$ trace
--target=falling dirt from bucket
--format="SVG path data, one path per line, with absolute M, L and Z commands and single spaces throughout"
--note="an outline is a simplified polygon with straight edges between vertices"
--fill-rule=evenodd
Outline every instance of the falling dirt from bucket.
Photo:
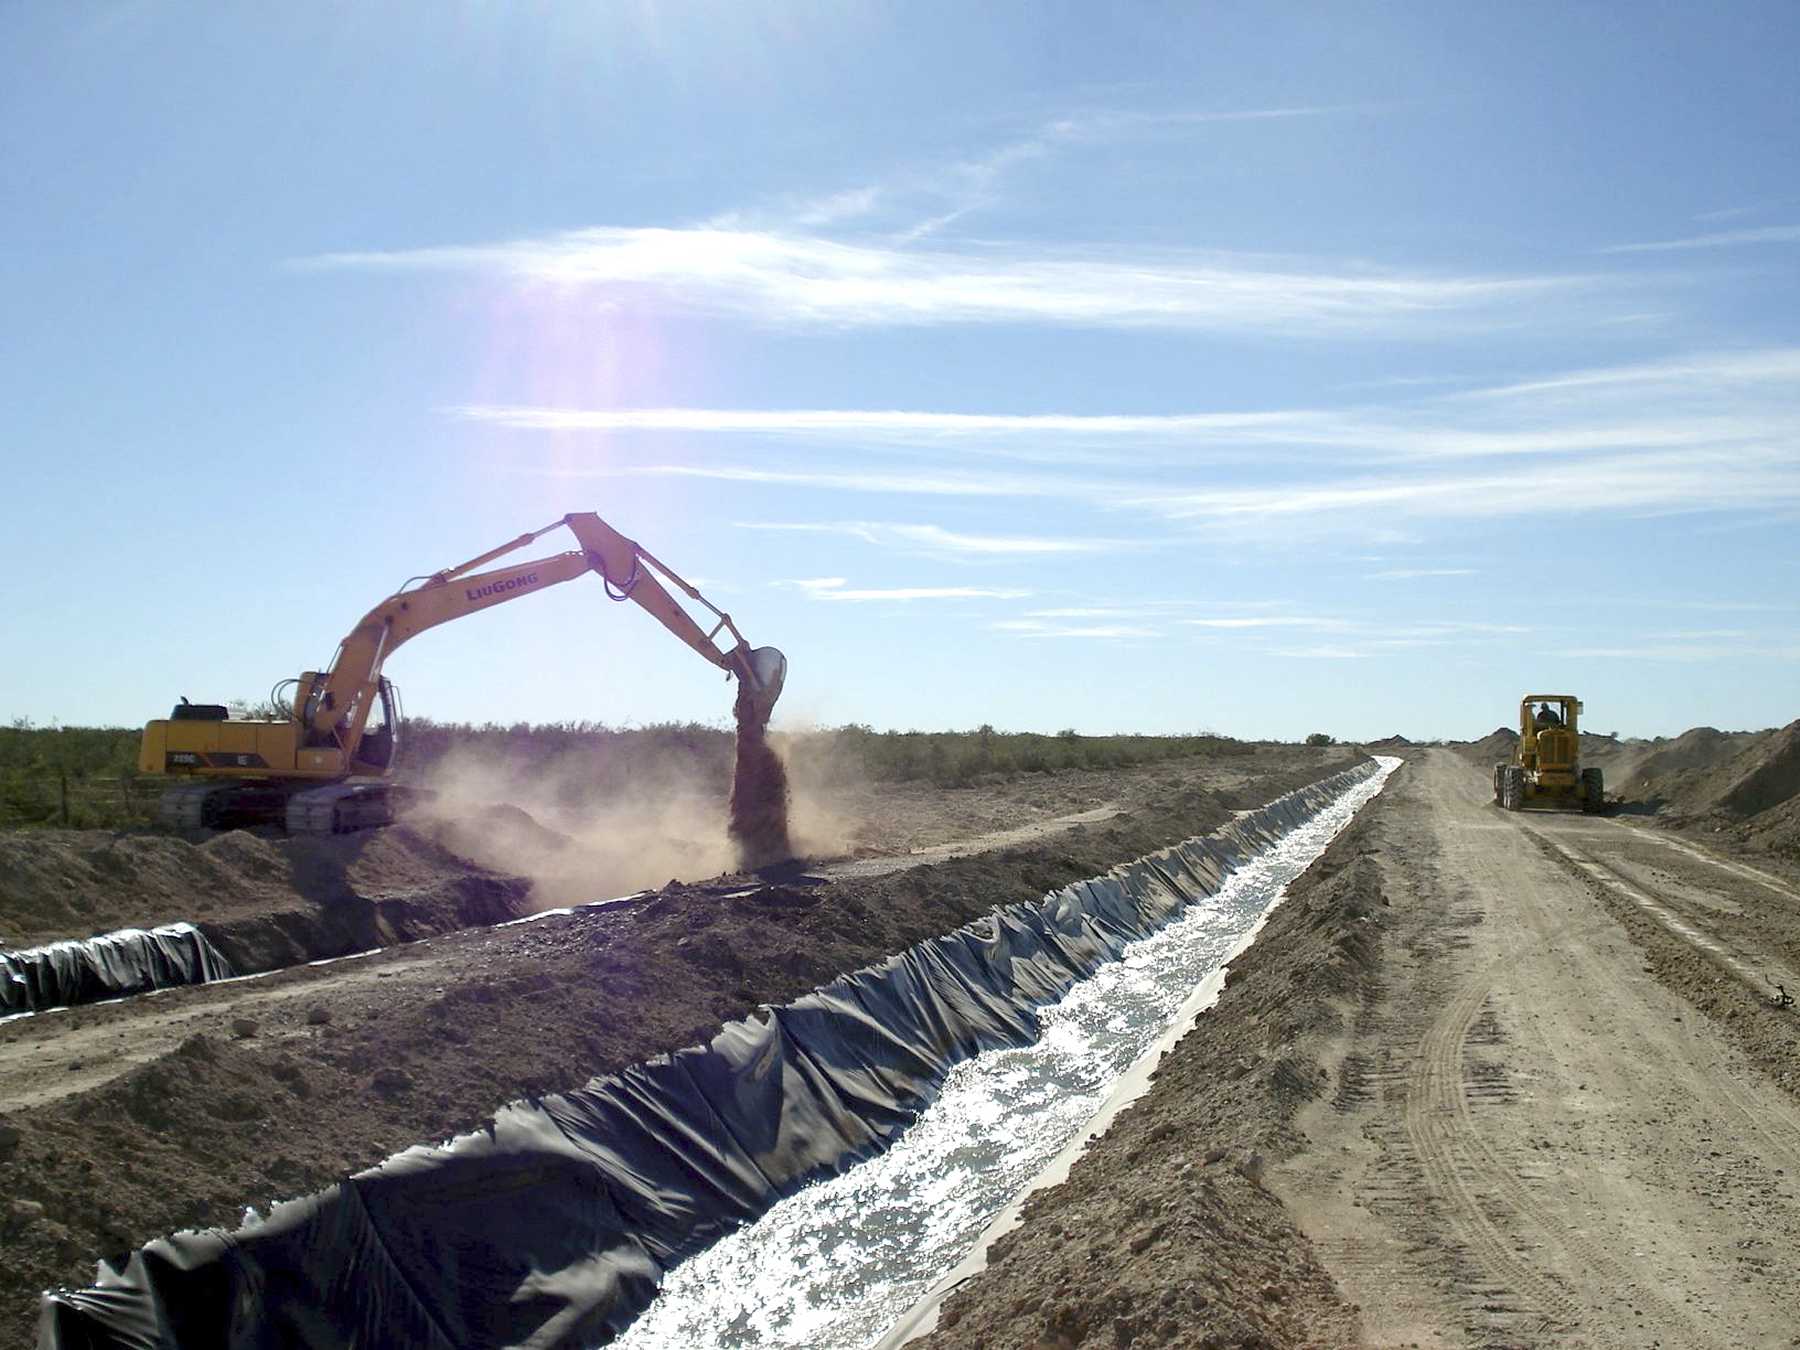
M 788 859 L 794 855 L 788 832 L 789 790 L 785 768 L 767 739 L 766 715 L 759 710 L 746 683 L 740 680 L 734 710 L 737 725 L 734 776 L 729 805 L 729 832 L 737 850 L 739 866 L 751 870 Z

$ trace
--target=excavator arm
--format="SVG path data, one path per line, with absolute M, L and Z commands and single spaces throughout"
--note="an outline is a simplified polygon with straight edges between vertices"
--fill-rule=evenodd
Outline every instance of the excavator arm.
M 635 602 L 698 654 L 744 684 L 764 721 L 778 698 L 785 676 L 786 660 L 775 648 L 752 649 L 729 617 L 666 565 L 591 512 L 578 512 L 516 538 L 474 558 L 402 588 L 369 611 L 343 640 L 328 672 L 303 677 L 295 695 L 294 712 L 316 744 L 336 744 L 351 761 L 378 693 L 383 662 L 403 643 L 427 629 L 585 575 L 598 573 L 611 600 Z M 569 527 L 581 549 L 483 571 L 475 570 L 524 547 L 561 526 Z M 710 630 L 702 629 L 660 581 L 658 574 L 717 619 Z M 727 646 L 719 642 L 720 633 L 730 634 Z
M 296 681 L 285 719 L 231 719 L 224 706 L 187 704 L 146 725 L 139 753 L 140 770 L 187 780 L 163 794 L 158 819 L 179 829 L 283 822 L 292 833 L 338 832 L 386 823 L 407 791 L 386 781 L 395 761 L 396 694 L 380 672 L 396 648 L 425 630 L 592 572 L 600 576 L 610 599 L 637 604 L 703 658 L 740 682 L 737 710 L 765 723 L 785 681 L 786 660 L 774 647 L 752 649 L 728 616 L 667 566 L 591 513 L 573 513 L 461 564 L 412 581 L 371 609 L 343 639 L 328 670 L 304 672 Z M 565 525 L 580 547 L 534 560 L 489 566 Z M 704 629 L 670 592 L 672 588 L 710 613 L 714 622 Z M 381 706 L 388 734 L 369 735 L 372 712 Z

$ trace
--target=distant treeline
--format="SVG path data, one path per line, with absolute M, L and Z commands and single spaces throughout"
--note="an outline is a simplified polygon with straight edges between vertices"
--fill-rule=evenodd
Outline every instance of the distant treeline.
M 1078 768 L 1117 768 L 1187 756 L 1252 754 L 1254 745 L 1207 733 L 1170 736 L 1090 736 L 1067 730 L 1054 734 L 1002 732 L 985 725 L 973 731 L 919 732 L 876 731 L 864 724 L 805 731 L 782 739 L 794 766 L 816 780 L 929 781 L 944 787 L 967 786 L 986 776 L 1059 771 Z M 477 725 L 414 719 L 407 722 L 406 773 L 426 779 L 453 751 L 463 763 L 471 756 L 504 772 L 552 763 L 565 772 L 587 762 L 582 779 L 607 793 L 680 773 L 724 786 L 730 780 L 733 733 L 699 723 L 659 724 L 639 729 L 615 729 L 592 723 Z
M 594 723 L 477 725 L 412 718 L 404 728 L 400 778 L 428 782 L 449 763 L 491 772 L 501 781 L 546 771 L 571 795 L 607 797 L 675 779 L 725 789 L 731 774 L 733 737 L 730 731 L 698 723 L 667 723 L 638 728 L 613 728 Z M 1207 733 L 1170 736 L 1048 734 L 998 731 L 989 725 L 963 732 L 894 732 L 853 725 L 802 732 L 785 739 L 794 767 L 814 781 L 928 781 L 944 787 L 967 786 L 992 776 L 1129 766 L 1189 756 L 1254 754 L 1255 745 Z M 161 780 L 137 774 L 138 728 L 39 727 L 19 721 L 0 730 L 0 827 L 40 824 L 114 828 L 148 823 Z
M 141 730 L 136 728 L 35 727 L 24 721 L 0 728 L 0 826 L 65 823 L 77 827 L 115 827 L 148 823 L 153 812 L 155 791 L 148 782 L 138 782 L 136 760 Z

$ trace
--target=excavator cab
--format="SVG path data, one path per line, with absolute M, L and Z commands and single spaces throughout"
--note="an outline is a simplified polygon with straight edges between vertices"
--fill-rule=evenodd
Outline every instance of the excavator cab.
M 374 776 L 385 776 L 394 766 L 398 757 L 402 719 L 398 688 L 383 676 L 378 680 L 377 694 L 352 761 L 352 772 Z

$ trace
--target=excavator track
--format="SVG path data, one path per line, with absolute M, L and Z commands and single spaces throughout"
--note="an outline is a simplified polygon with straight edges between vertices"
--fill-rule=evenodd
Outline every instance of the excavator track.
M 323 835 L 348 833 L 390 825 L 399 813 L 422 795 L 416 790 L 386 783 L 341 783 L 310 789 L 292 794 L 288 799 L 285 820 L 289 835 Z
M 426 794 L 420 790 L 383 783 L 339 783 L 298 790 L 289 785 L 261 782 L 205 783 L 186 784 L 166 791 L 158 804 L 158 823 L 164 829 L 181 832 L 276 826 L 293 835 L 319 835 L 347 833 L 389 825 L 398 813 Z
M 238 785 L 209 782 L 185 785 L 165 790 L 157 805 L 158 824 L 164 828 L 183 832 L 218 827 L 214 822 L 219 819 L 222 802 Z

